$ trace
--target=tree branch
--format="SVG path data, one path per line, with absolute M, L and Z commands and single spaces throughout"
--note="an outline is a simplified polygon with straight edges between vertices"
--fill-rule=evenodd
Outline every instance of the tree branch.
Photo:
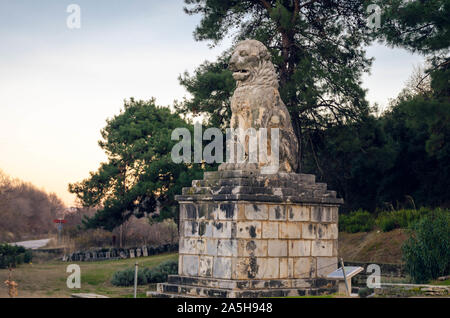
M 272 8 L 272 7 L 270 3 L 268 1 L 264 0 L 260 0 L 260 1 L 267 10 L 269 13 L 270 15 Z

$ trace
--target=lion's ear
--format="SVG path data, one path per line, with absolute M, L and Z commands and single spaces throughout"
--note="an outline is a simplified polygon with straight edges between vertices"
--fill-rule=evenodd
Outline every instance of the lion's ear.
M 260 59 L 263 60 L 268 60 L 270 59 L 270 55 L 268 51 L 266 50 L 261 50 L 259 53 Z

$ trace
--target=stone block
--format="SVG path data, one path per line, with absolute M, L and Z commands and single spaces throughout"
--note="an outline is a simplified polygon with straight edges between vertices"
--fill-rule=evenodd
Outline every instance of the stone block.
M 302 223 L 302 238 L 307 239 L 337 239 L 338 235 L 338 229 L 337 224 L 325 223 L 324 224 L 320 223 Z
M 199 238 L 197 239 L 196 240 L 196 246 L 197 254 L 207 254 L 207 239 L 203 239 Z
M 219 239 L 217 242 L 217 255 L 220 256 L 236 256 L 238 255 L 237 240 L 233 239 Z
M 295 256 L 293 257 L 306 256 L 310 256 L 311 254 L 311 241 L 309 240 L 289 240 L 289 255 L 290 257 Z
M 268 246 L 267 250 L 268 256 L 281 257 L 287 257 L 288 255 L 288 241 L 286 240 L 275 240 L 271 239 L 273 240 L 268 240 Z
M 251 257 L 249 256 L 263 257 L 267 256 L 267 252 L 268 246 L 267 240 L 239 240 L 238 243 L 238 255 L 242 257 Z
M 338 264 L 337 257 L 317 257 L 316 262 L 317 260 L 317 276 L 325 278 L 326 276 L 338 268 Z
M 256 276 L 257 279 L 268 279 L 279 278 L 279 258 L 258 258 L 257 261 L 259 267 Z
M 184 254 L 199 254 L 205 250 L 205 240 L 197 238 L 185 238 L 180 240 L 179 253 Z
M 311 252 L 312 256 L 332 256 L 333 254 L 333 241 L 327 240 L 314 240 L 313 242 L 312 240 L 312 245 Z
M 245 204 L 245 216 L 247 220 L 267 220 L 268 218 L 268 208 L 266 204 Z
M 218 244 L 218 240 L 209 238 L 209 239 L 206 240 L 206 254 L 212 256 L 217 256 L 218 250 L 217 246 Z
M 323 206 L 313 205 L 311 209 L 311 221 L 314 222 L 332 222 L 337 223 L 338 215 L 338 207 L 336 206 Z
M 208 203 L 206 204 L 199 204 L 196 206 L 197 210 L 197 220 L 209 220 L 213 219 L 212 214 L 212 212 L 216 204 L 212 203 Z
M 197 219 L 197 208 L 195 204 L 190 203 L 186 203 L 181 205 L 181 211 L 182 218 L 187 219 Z
M 183 274 L 183 255 L 181 254 L 179 254 L 178 259 L 178 274 L 181 275 Z
M 311 280 L 309 279 L 296 279 L 292 281 L 292 287 L 295 288 L 308 288 L 312 287 Z
M 183 258 L 182 262 L 183 270 L 183 275 L 192 276 L 198 276 L 199 272 L 199 257 L 194 255 L 184 255 Z
M 213 257 L 211 256 L 200 256 L 199 259 L 199 276 L 210 277 L 212 276 L 213 266 Z
M 322 206 L 314 205 L 311 208 L 311 221 L 314 222 L 321 222 L 322 218 L 322 214 L 323 208 Z
M 291 221 L 309 221 L 310 219 L 310 212 L 311 206 L 289 205 L 287 206 L 286 207 L 288 220 Z
M 333 222 L 334 215 L 333 211 L 334 207 L 330 206 L 323 206 L 322 209 L 321 222 Z
M 199 222 L 198 223 L 198 235 L 202 237 L 206 237 L 209 238 L 213 237 L 214 227 L 212 221 L 201 221 Z
M 217 278 L 230 279 L 231 279 L 232 275 L 232 259 L 227 257 L 216 257 L 214 258 L 213 277 Z
M 228 203 L 223 203 L 215 204 L 213 208 L 212 217 L 217 220 L 234 220 L 237 218 L 238 212 L 238 205 L 234 203 Z
M 279 238 L 284 238 L 291 239 L 300 238 L 301 236 L 301 228 L 300 223 L 289 223 L 281 222 L 279 225 Z
M 199 223 L 198 222 L 193 220 L 189 220 L 184 222 L 184 236 L 187 237 L 191 237 L 198 236 L 198 227 Z
M 246 221 L 244 222 L 238 222 L 237 225 L 237 238 L 250 238 L 254 239 L 257 238 L 261 238 L 262 229 L 261 222 L 255 221 Z
M 269 220 L 280 221 L 285 221 L 286 219 L 286 210 L 285 206 L 281 205 L 269 205 Z
M 279 258 L 279 262 L 280 262 L 279 266 L 280 274 L 280 278 L 292 278 L 294 273 L 293 272 L 293 258 Z
M 213 237 L 216 238 L 232 238 L 235 234 L 235 230 L 233 232 L 233 228 L 235 229 L 236 225 L 232 222 L 228 221 L 215 221 L 213 224 Z
M 278 234 L 279 224 L 278 222 L 269 221 L 267 222 L 263 222 L 262 225 L 262 238 L 267 238 L 274 239 L 278 238 Z
M 294 277 L 297 278 L 310 278 L 315 277 L 316 273 L 316 268 L 315 259 L 311 257 L 302 257 L 298 258 L 294 258 L 293 260 L 294 270 Z

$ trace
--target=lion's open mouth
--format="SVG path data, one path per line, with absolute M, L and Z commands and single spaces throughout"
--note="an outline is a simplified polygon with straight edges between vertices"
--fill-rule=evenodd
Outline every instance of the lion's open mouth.
M 244 69 L 240 69 L 233 72 L 233 77 L 235 80 L 239 80 L 241 81 L 246 79 L 250 74 L 249 70 Z

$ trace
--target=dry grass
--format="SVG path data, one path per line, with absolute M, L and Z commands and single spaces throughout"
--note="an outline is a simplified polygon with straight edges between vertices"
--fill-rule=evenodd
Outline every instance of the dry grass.
M 178 256 L 174 253 L 171 253 L 135 259 L 129 259 L 109 261 L 91 262 L 77 262 L 81 269 L 81 289 L 69 289 L 66 285 L 66 280 L 70 273 L 66 273 L 66 268 L 70 263 L 55 260 L 38 264 L 27 264 L 21 265 L 13 271 L 13 280 L 19 284 L 19 297 L 53 297 L 55 298 L 68 297 L 73 293 L 94 293 L 112 297 L 131 297 L 133 291 L 133 287 L 116 287 L 111 284 L 110 280 L 114 272 L 133 266 L 136 261 L 143 267 L 153 267 L 167 260 L 176 260 Z M 0 269 L 0 298 L 8 297 L 6 285 L 3 282 L 8 278 L 8 270 Z M 155 286 L 138 286 L 138 293 L 142 295 Z
M 345 261 L 353 261 L 383 263 L 402 263 L 402 254 L 401 247 L 406 239 L 409 237 L 405 229 L 396 229 L 389 232 L 376 231 L 357 233 L 349 233 L 339 232 L 339 254 Z

